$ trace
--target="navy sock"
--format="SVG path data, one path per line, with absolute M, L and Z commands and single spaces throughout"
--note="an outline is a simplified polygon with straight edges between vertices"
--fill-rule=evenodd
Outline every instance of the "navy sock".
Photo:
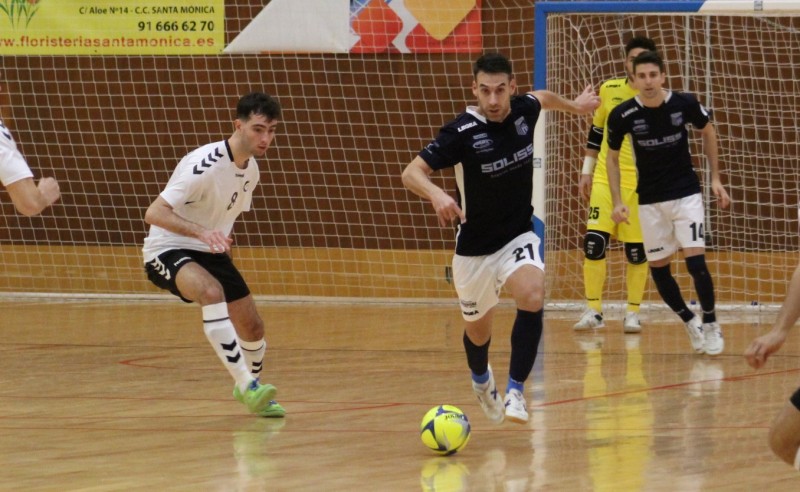
M 703 323 L 712 323 L 716 321 L 715 310 L 715 297 L 713 281 L 707 267 L 704 255 L 698 255 L 685 258 L 688 271 L 693 279 L 696 292 L 703 312 L 702 319 Z
M 536 312 L 518 310 L 511 334 L 511 352 L 509 372 L 509 380 L 519 384 L 521 391 L 521 386 L 527 379 L 534 365 L 543 328 L 543 309 Z
M 659 293 L 666 304 L 685 322 L 689 321 L 695 316 L 686 305 L 681 293 L 678 285 L 670 271 L 670 264 L 660 267 L 650 267 L 652 277 Z
M 524 383 L 512 379 L 509 376 L 508 381 L 506 388 L 506 392 L 507 394 L 510 390 L 515 389 L 521 392 L 523 392 L 524 387 Z
M 491 339 L 481 346 L 475 345 L 464 331 L 463 342 L 467 358 L 467 362 L 472 374 L 472 379 L 478 383 L 485 383 L 489 379 L 488 368 L 488 355 Z

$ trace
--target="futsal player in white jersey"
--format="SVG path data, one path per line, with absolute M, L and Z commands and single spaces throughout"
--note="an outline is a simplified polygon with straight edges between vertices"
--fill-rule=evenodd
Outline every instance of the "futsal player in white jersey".
M 29 216 L 37 215 L 54 202 L 61 196 L 59 186 L 54 178 L 48 177 L 43 178 L 35 185 L 33 175 L 26 161 L 19 151 L 9 129 L 0 120 L 0 181 L 6 189 L 17 211 L 24 215 Z
M 274 139 L 281 112 L 279 101 L 264 93 L 252 93 L 242 97 L 238 102 L 233 134 L 227 139 L 202 146 L 184 157 L 177 166 L 166 187 L 148 208 L 144 219 L 150 226 L 149 234 L 144 243 L 143 256 L 148 277 L 155 285 L 172 293 L 186 302 L 197 302 L 202 308 L 204 332 L 219 358 L 235 381 L 233 397 L 246 405 L 249 411 L 263 417 L 283 417 L 286 411 L 274 399 L 277 390 L 272 384 L 260 384 L 259 377 L 266 346 L 263 322 L 258 313 L 249 288 L 231 259 L 232 227 L 241 212 L 250 210 L 252 195 L 259 179 L 259 169 L 255 157 L 263 157 Z

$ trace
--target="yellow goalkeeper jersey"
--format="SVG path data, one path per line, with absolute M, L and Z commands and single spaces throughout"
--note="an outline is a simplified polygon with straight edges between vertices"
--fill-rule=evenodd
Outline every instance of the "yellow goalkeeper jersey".
M 619 104 L 638 95 L 638 91 L 629 86 L 626 78 L 610 79 L 603 83 L 599 92 L 601 103 L 594 113 L 593 126 L 606 130 L 607 119 L 612 110 Z M 621 188 L 631 189 L 635 190 L 637 185 L 637 174 L 634 157 L 629 135 L 626 135 L 620 150 L 619 160 L 621 180 L 620 184 Z M 607 135 L 604 134 L 594 173 L 593 182 L 598 183 L 609 184 L 606 170 L 606 158 L 608 151 Z

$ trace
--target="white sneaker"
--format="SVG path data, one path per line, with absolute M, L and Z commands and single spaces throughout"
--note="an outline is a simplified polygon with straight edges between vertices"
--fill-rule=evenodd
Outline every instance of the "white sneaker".
M 529 417 L 526 408 L 525 398 L 521 391 L 514 389 L 509 389 L 504 398 L 505 416 L 509 421 L 516 423 L 523 424 L 527 423 Z
M 695 352 L 702 355 L 705 351 L 704 347 L 705 343 L 705 338 L 703 332 L 703 326 L 700 320 L 696 315 L 690 321 L 685 323 L 685 328 L 690 340 L 692 346 Z
M 488 366 L 489 380 L 483 384 L 476 383 L 473 379 L 472 384 L 473 390 L 477 397 L 483 411 L 489 420 L 495 424 L 501 424 L 504 418 L 503 405 L 498 393 L 492 371 L 491 366 Z
M 593 309 L 587 308 L 582 315 L 580 319 L 572 328 L 576 330 L 584 330 L 600 328 L 604 327 L 603 317 L 601 313 L 599 313 Z
M 709 355 L 717 355 L 723 352 L 724 346 L 724 340 L 722 335 L 721 328 L 718 322 L 711 323 L 706 323 L 702 325 L 702 329 L 704 337 L 704 345 L 703 345 L 705 353 Z
M 637 312 L 630 311 L 626 313 L 623 324 L 624 333 L 640 333 L 642 329 L 639 317 Z

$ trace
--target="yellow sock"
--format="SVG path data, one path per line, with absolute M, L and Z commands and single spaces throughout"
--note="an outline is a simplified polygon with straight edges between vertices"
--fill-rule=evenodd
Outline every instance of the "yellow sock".
M 607 272 L 607 266 L 606 259 L 596 260 L 591 260 L 584 258 L 584 277 L 585 293 L 588 307 L 598 312 L 602 312 L 602 294 Z
M 649 273 L 649 268 L 647 262 L 635 265 L 628 263 L 626 265 L 627 301 L 628 302 L 627 311 L 638 312 L 644 295 Z

